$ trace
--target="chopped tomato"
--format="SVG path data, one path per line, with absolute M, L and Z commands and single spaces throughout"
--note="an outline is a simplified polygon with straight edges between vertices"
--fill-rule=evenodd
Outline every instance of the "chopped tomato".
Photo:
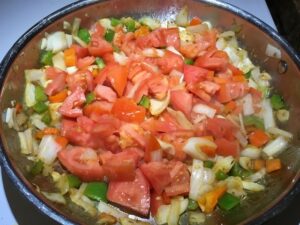
M 217 95 L 217 99 L 222 103 L 225 103 L 238 98 L 242 97 L 247 93 L 248 89 L 248 87 L 246 83 L 242 82 L 231 82 L 220 85 L 219 93 L 218 91 Z
M 93 149 L 80 147 L 74 147 L 72 146 L 60 151 L 58 154 L 58 158 L 61 163 L 65 167 L 72 173 L 77 176 L 83 181 L 89 182 L 90 181 L 99 181 L 103 180 L 104 174 L 104 172 L 101 166 L 100 166 L 97 154 Z
M 143 173 L 157 194 L 161 194 L 163 192 L 164 188 L 168 186 L 170 184 L 171 180 L 170 172 L 168 166 L 165 164 L 161 162 L 152 162 L 145 164 L 147 163 L 142 164 L 140 168 Z
M 135 179 L 134 181 L 123 181 L 121 182 L 117 181 L 113 181 L 109 183 L 107 195 L 109 201 L 118 204 L 127 208 L 144 216 L 146 216 L 149 214 L 150 204 L 150 190 L 149 185 L 147 181 L 141 171 L 137 168 Z
M 163 199 L 162 201 L 162 196 L 157 194 L 158 193 L 153 192 L 152 194 L 151 192 L 151 200 L 150 200 L 151 202 L 150 207 L 151 215 L 154 216 L 156 215 L 159 207 L 164 204 Z
M 162 29 L 162 33 L 164 37 L 166 44 L 166 46 L 172 46 L 177 49 L 179 49 L 180 45 L 179 31 L 178 28 L 169 28 L 165 29 Z
M 197 25 L 202 23 L 201 19 L 198 17 L 193 17 L 189 24 L 191 26 Z
M 86 105 L 83 110 L 84 115 L 85 115 L 95 121 L 97 121 L 99 117 L 100 117 L 105 114 L 109 114 L 111 111 L 113 104 L 105 101 L 95 101 L 90 104 Z
M 234 133 L 236 130 L 237 129 L 233 123 L 226 119 L 220 118 L 211 118 L 213 119 L 209 119 L 208 118 L 206 127 L 208 131 L 208 132 L 216 138 L 221 138 L 223 137 L 230 140 L 234 139 Z
M 103 37 L 105 33 L 105 29 L 99 22 L 95 22 L 97 23 L 94 23 L 91 27 L 92 36 L 94 36 Z
M 133 181 L 135 178 L 135 168 L 134 161 L 131 159 L 123 160 L 125 159 L 118 158 L 118 156 L 113 156 L 115 157 L 112 157 L 104 164 L 103 165 L 104 172 L 105 174 L 108 178 L 110 182 L 113 181 Z
M 102 85 L 98 84 L 95 89 L 94 91 L 97 97 L 101 98 L 99 99 L 107 100 L 109 102 L 115 102 L 117 98 L 117 96 L 115 92 L 109 87 Z
M 70 117 L 72 118 L 81 116 L 83 113 L 82 114 L 82 110 L 80 107 L 85 101 L 85 97 L 83 89 L 79 87 L 77 87 L 73 93 L 66 98 L 62 105 L 59 109 L 59 113 L 60 113 L 65 116 Z
M 194 83 L 196 83 L 205 79 L 207 74 L 209 73 L 209 70 L 205 69 L 196 66 L 190 65 L 186 65 L 185 63 L 184 67 L 184 71 L 183 69 L 184 75 L 184 79 L 187 84 Z
M 141 106 L 138 106 L 132 99 L 128 99 L 128 98 L 123 97 L 118 99 L 117 99 L 113 106 L 112 111 L 113 115 L 114 115 L 121 120 L 128 122 L 140 123 L 140 122 L 144 121 L 145 116 L 146 112 L 145 108 Z
M 171 169 L 170 173 L 171 177 L 171 183 L 165 188 L 165 192 L 167 196 L 171 197 L 179 195 L 184 195 L 188 194 L 190 187 L 190 175 L 187 166 L 183 163 L 178 161 L 174 162 L 171 161 L 169 165 Z
M 145 153 L 144 158 L 145 162 L 149 162 L 152 161 L 152 153 L 158 150 L 160 150 L 161 147 L 159 143 L 155 137 L 151 134 L 150 134 L 146 136 L 146 140 Z
M 53 80 L 54 79 L 59 76 L 63 75 L 64 76 L 66 75 L 65 71 L 63 71 L 54 67 L 50 67 L 52 66 L 48 67 L 45 70 L 46 78 L 49 79 Z
M 239 68 L 238 68 L 231 64 L 228 64 L 228 67 L 231 71 L 233 76 L 243 76 L 244 78 L 243 73 Z
M 65 73 L 61 73 L 55 77 L 52 81 L 53 82 L 49 83 L 45 89 L 45 93 L 49 96 L 54 95 L 58 93 L 64 89 L 66 85 L 66 77 Z
M 91 56 L 86 56 L 88 57 L 80 58 L 78 59 L 77 63 L 77 67 L 80 69 L 85 69 L 89 66 L 93 64 L 95 61 L 95 57 Z
M 165 36 L 164 38 L 162 31 L 161 33 L 161 29 L 153 31 L 152 32 L 146 35 L 145 35 L 138 37 L 137 36 L 136 42 L 137 46 L 141 48 L 153 47 L 157 48 L 158 47 L 166 47 L 166 43 Z
M 87 56 L 88 56 L 89 53 L 88 48 L 82 47 L 77 44 L 73 44 L 69 47 L 76 49 L 75 50 L 77 58 L 83 58 Z
M 178 130 L 178 125 L 172 121 L 168 121 L 155 119 L 154 118 L 150 118 L 146 120 L 141 124 L 141 127 L 147 131 L 154 132 L 152 133 L 163 132 L 170 132 Z
M 66 79 L 67 81 L 68 88 L 72 91 L 74 91 L 77 87 L 81 87 L 84 91 L 87 90 L 92 91 L 94 87 L 93 79 L 93 75 L 92 74 L 89 70 L 85 69 L 84 70 L 80 70 L 76 72 L 73 74 L 69 74 Z
M 224 138 L 217 138 L 215 141 L 215 142 L 217 146 L 216 152 L 218 155 L 225 156 L 230 156 L 237 157 L 239 154 L 239 145 L 237 141 L 230 141 Z
M 183 68 L 184 62 L 181 56 L 170 51 L 166 50 L 164 56 L 157 59 L 157 64 L 163 74 L 168 74 L 173 70 L 183 71 Z
M 108 80 L 113 88 L 117 93 L 119 97 L 122 96 L 126 86 L 127 82 L 128 71 L 127 67 L 119 65 L 115 64 L 117 65 L 111 65 L 107 66 L 110 67 L 105 71 L 107 71 L 107 75 L 106 76 Z
M 270 139 L 270 137 L 262 130 L 258 129 L 249 134 L 249 140 L 251 144 L 257 147 L 260 147 L 267 143 Z
M 106 54 L 107 53 L 113 52 L 113 49 L 111 44 L 102 38 L 98 36 L 92 36 L 92 38 L 90 42 L 88 48 L 88 52 L 89 50 L 90 55 L 95 56 L 102 56 Z
M 189 93 L 184 90 L 175 90 L 171 91 L 171 103 L 174 109 L 177 110 L 181 111 L 189 118 L 192 110 L 192 101 L 193 95 Z

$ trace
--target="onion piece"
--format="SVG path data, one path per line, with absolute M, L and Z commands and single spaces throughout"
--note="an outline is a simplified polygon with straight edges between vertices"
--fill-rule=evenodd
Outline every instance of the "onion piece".
M 99 20 L 99 22 L 103 28 L 104 27 L 106 29 L 112 29 L 113 31 L 114 28 L 111 24 L 111 20 L 107 18 L 103 18 Z
M 234 158 L 231 156 L 224 157 L 220 156 L 219 156 L 216 158 L 216 162 L 212 169 L 215 173 L 219 171 L 223 171 L 224 173 L 228 173 L 230 171 L 234 164 Z
M 264 122 L 264 126 L 266 130 L 267 130 L 272 127 L 276 127 L 275 121 L 274 119 L 273 110 L 271 104 L 270 99 L 264 99 L 262 103 L 262 114 Z
M 144 50 L 143 48 L 142 54 L 146 57 L 163 57 L 165 53 L 164 50 L 153 48 L 145 48 Z
M 176 111 L 169 107 L 167 107 L 167 111 L 174 117 L 179 124 L 181 126 L 185 129 L 191 129 L 189 130 L 193 129 L 193 125 L 186 117 L 181 111 Z
M 120 53 L 114 52 L 113 51 L 113 56 L 115 61 L 121 65 L 126 65 L 128 61 L 128 57 L 123 53 L 125 52 L 118 52 Z
M 180 214 L 180 201 L 176 198 L 175 198 L 171 200 L 171 205 L 169 213 L 168 218 L 167 224 L 170 225 L 177 225 L 178 223 L 179 218 Z
M 276 127 L 272 127 L 267 130 L 267 131 L 271 134 L 278 136 L 280 136 L 284 137 L 288 139 L 292 139 L 293 138 L 293 134 L 284 130 L 280 129 Z
M 66 67 L 64 59 L 64 54 L 63 52 L 59 52 L 52 57 L 53 66 L 59 69 L 64 70 L 66 69 Z
M 203 152 L 202 153 L 201 147 L 208 147 L 216 149 L 217 147 L 217 145 L 212 141 L 202 137 L 192 137 L 188 139 L 183 147 L 183 151 L 195 159 L 205 160 L 209 157 Z
M 277 111 L 276 114 L 277 119 L 281 122 L 287 122 L 289 119 L 290 114 L 288 110 L 284 109 L 281 109 Z
M 252 95 L 250 94 L 246 94 L 248 95 L 245 95 L 242 101 L 243 101 L 243 112 L 245 116 L 253 114 L 255 111 L 254 112 L 253 102 Z
M 27 83 L 32 82 L 37 82 L 42 86 L 45 88 L 47 86 L 47 82 L 46 77 L 45 70 L 41 69 L 31 69 L 29 70 L 25 70 L 25 78 Z
M 61 150 L 61 146 L 58 144 L 57 143 L 53 137 L 54 136 L 49 135 L 45 135 L 42 139 L 38 148 L 38 158 L 44 162 L 45 164 L 49 164 L 48 165 L 53 163 L 57 156 L 57 153 Z
M 266 47 L 265 54 L 270 57 L 275 57 L 273 58 L 281 59 L 281 50 L 278 48 L 268 43 Z
M 42 130 L 48 126 L 43 122 L 42 121 L 42 115 L 36 114 L 32 114 L 34 115 L 30 116 L 30 120 L 32 125 L 33 125 L 40 130 Z
M 77 36 L 79 28 L 80 28 L 81 19 L 77 17 L 75 17 L 72 25 L 72 35 L 73 35 Z
M 47 43 L 46 50 L 50 51 L 54 51 L 52 52 L 56 53 L 65 49 L 68 47 L 68 43 L 67 41 L 66 34 L 65 33 L 61 31 L 56 31 L 58 32 L 51 33 L 47 38 Z
M 237 139 L 239 143 L 240 143 L 242 147 L 246 147 L 248 143 L 247 139 L 244 134 L 243 135 L 241 131 L 237 131 L 234 135 Z
M 120 210 L 117 208 L 102 201 L 99 201 L 97 208 L 99 212 L 104 213 L 110 214 L 111 215 L 117 218 L 126 217 L 128 217 L 128 215 L 124 213 Z
M 74 40 L 76 42 L 82 47 L 86 48 L 87 46 L 88 45 L 77 36 L 73 35 L 72 37 Z
M 189 26 L 185 29 L 189 32 L 194 34 L 195 33 L 203 34 L 204 33 L 208 31 L 209 30 L 209 26 L 207 24 L 203 23 L 200 24 L 192 26 Z
M 243 189 L 242 179 L 240 177 L 230 176 L 223 182 L 226 184 L 227 188 L 227 192 L 236 196 L 237 196 L 241 197 L 245 195 L 245 191 Z
M 228 38 L 235 37 L 235 32 L 233 31 L 226 31 L 222 33 L 219 35 L 219 37 L 224 38 Z
M 241 151 L 240 155 L 244 157 L 248 157 L 252 159 L 256 159 L 260 158 L 261 154 L 261 150 L 254 146 L 248 146 L 248 147 Z
M 263 179 L 266 174 L 266 170 L 267 169 L 263 168 L 262 169 L 253 174 L 246 178 L 246 180 L 254 182 L 260 181 L 258 180 Z
M 180 56 L 183 58 L 184 58 L 181 53 L 172 46 L 168 46 L 166 49 L 171 52 Z
M 250 169 L 251 165 L 251 159 L 248 157 L 240 157 L 239 159 L 239 163 L 241 166 L 243 168 L 247 170 L 250 170 L 251 168 Z
M 210 118 L 213 118 L 214 117 L 216 113 L 216 109 L 213 108 L 203 104 L 197 103 L 199 104 L 194 105 L 192 111 L 196 113 L 203 114 Z
M 183 26 L 183 27 L 188 25 L 189 21 L 188 20 L 188 7 L 186 6 L 184 6 L 179 12 L 176 17 L 175 21 L 178 26 Z
M 62 194 L 58 193 L 40 192 L 46 197 L 46 198 L 53 202 L 59 203 L 62 204 L 66 204 L 66 201 Z
M 33 145 L 34 140 L 32 134 L 32 130 L 33 129 L 29 128 L 23 132 L 18 132 L 18 135 L 20 143 L 21 153 L 24 154 L 33 154 L 34 152 L 34 143 Z
M 152 162 L 158 162 L 162 161 L 163 158 L 162 151 L 161 149 L 157 149 L 159 150 L 152 151 L 150 155 L 151 161 Z
M 151 30 L 154 30 L 160 27 L 161 25 L 160 26 L 160 21 L 151 17 L 147 16 L 142 17 L 140 20 L 139 18 L 139 22 L 149 27 L 150 27 Z
M 253 182 L 247 181 L 242 181 L 243 188 L 250 191 L 257 192 L 262 191 L 266 188 L 264 186 Z
M 167 107 L 169 105 L 170 99 L 170 91 L 168 91 L 167 95 L 164 99 L 160 101 L 155 99 L 150 99 L 150 106 L 149 110 L 152 116 L 153 115 L 158 115 L 164 111 Z
M 158 141 L 160 145 L 162 150 L 163 150 L 169 154 L 171 155 L 175 155 L 176 151 L 175 153 L 175 147 L 171 144 L 161 140 L 157 138 L 157 142 Z
M 270 141 L 263 149 L 262 151 L 268 156 L 271 157 L 276 156 L 283 152 L 288 146 L 288 142 L 287 141 L 284 137 L 280 136 L 279 136 L 274 140 Z
M 156 217 L 154 217 L 157 224 L 168 224 L 168 219 L 170 212 L 171 205 L 163 205 L 159 206 L 159 207 L 157 211 L 157 214 L 154 216 Z

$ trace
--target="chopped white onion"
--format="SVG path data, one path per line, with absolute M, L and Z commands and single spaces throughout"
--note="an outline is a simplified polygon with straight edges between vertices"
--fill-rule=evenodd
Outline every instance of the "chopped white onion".
M 245 195 L 245 193 L 243 189 L 242 179 L 239 177 L 234 176 L 230 176 L 223 182 L 226 184 L 227 188 L 227 192 L 236 196 L 238 196 L 240 197 Z
M 284 137 L 280 136 L 277 137 L 277 138 L 271 141 L 263 148 L 263 152 L 268 156 L 270 157 L 279 155 L 282 152 L 288 147 L 288 143 L 286 139 Z
M 192 137 L 188 139 L 183 147 L 183 151 L 195 159 L 205 160 L 209 157 L 203 152 L 202 153 L 201 147 L 208 147 L 216 149 L 217 147 L 217 145 L 212 141 L 202 137 Z
M 80 206 L 87 212 L 93 216 L 96 216 L 97 214 L 97 210 L 95 206 L 95 203 L 89 199 L 85 196 L 84 197 L 83 193 L 85 189 L 87 184 L 85 183 L 83 183 L 80 187 L 80 189 L 78 190 L 74 189 L 70 189 L 70 199 L 76 204 Z
M 173 52 L 173 53 L 178 55 L 182 57 L 183 58 L 184 58 L 181 53 L 172 46 L 168 46 L 166 49 L 171 52 Z
M 262 114 L 264 122 L 264 126 L 266 130 L 267 130 L 272 127 L 276 127 L 275 121 L 273 113 L 273 110 L 271 104 L 270 99 L 264 99 L 262 103 Z
M 191 26 L 188 26 L 186 29 L 186 30 L 191 33 L 197 33 L 202 34 L 209 30 L 209 28 L 207 24 L 203 23 L 200 24 Z
M 288 139 L 292 139 L 293 137 L 292 133 L 289 132 L 278 128 L 276 127 L 272 127 L 268 129 L 268 131 L 269 133 L 277 136 L 281 136 L 286 138 Z
M 171 155 L 175 155 L 175 147 L 171 144 L 161 140 L 157 138 L 157 140 L 159 143 L 162 149 L 166 152 Z
M 178 26 L 187 26 L 189 22 L 188 17 L 188 7 L 186 6 L 184 6 L 179 12 L 176 17 L 175 21 Z
M 157 149 L 159 150 L 152 151 L 150 155 L 151 160 L 152 162 L 156 161 L 154 162 L 158 162 L 162 161 L 163 156 L 162 155 L 162 151 L 161 149 Z
M 213 171 L 211 169 L 205 168 L 204 169 L 203 162 L 200 160 L 194 159 L 193 161 L 190 181 L 190 185 L 189 198 L 192 199 L 196 201 L 204 194 L 212 190 L 212 185 L 215 180 L 215 176 Z
M 170 91 L 168 91 L 167 96 L 162 100 L 150 99 L 150 106 L 149 110 L 152 116 L 153 115 L 158 115 L 164 111 L 167 107 L 169 105 L 170 99 Z
M 49 164 L 53 163 L 57 156 L 57 153 L 61 150 L 61 146 L 57 143 L 53 137 L 54 136 L 49 135 L 45 135 L 42 139 L 39 146 L 38 153 L 38 158 L 42 160 L 45 164 Z
M 111 20 L 107 18 L 103 18 L 99 20 L 99 22 L 103 28 L 104 27 L 106 29 L 114 29 L 112 25 L 111 24 Z
M 102 201 L 99 201 L 97 208 L 99 212 L 104 213 L 110 214 L 111 215 L 115 217 L 115 218 L 128 217 L 128 215 L 124 213 L 120 210 L 117 208 Z
M 73 40 L 77 43 L 82 47 L 86 48 L 87 46 L 87 44 L 77 36 L 73 35 L 72 36 Z
M 171 204 L 170 211 L 168 216 L 168 220 L 167 224 L 170 225 L 177 225 L 178 223 L 179 218 L 180 214 L 180 203 L 179 199 L 175 198 L 171 200 Z
M 18 132 L 19 139 L 20 143 L 21 153 L 24 154 L 30 154 L 34 153 L 34 147 L 32 134 L 32 130 L 33 129 L 29 128 L 23 132 Z
M 261 154 L 261 150 L 254 146 L 248 146 L 248 147 L 241 151 L 240 155 L 246 157 L 248 157 L 252 159 L 256 159 L 260 158 Z
M 120 53 L 114 52 L 113 55 L 114 56 L 114 60 L 121 65 L 126 65 L 128 61 L 128 57 L 126 56 L 124 52 L 118 52 Z
M 213 118 L 214 117 L 216 113 L 216 109 L 215 109 L 204 104 L 199 103 L 195 105 L 194 104 L 192 111 L 196 113 L 203 114 L 210 118 Z
M 248 143 L 247 138 L 241 131 L 236 131 L 238 132 L 235 132 L 234 136 L 235 136 L 242 147 L 246 147 Z
M 216 163 L 214 165 L 212 169 L 215 173 L 219 171 L 223 171 L 224 173 L 228 173 L 231 169 L 234 164 L 234 158 L 231 156 L 224 157 L 220 156 L 219 155 L 216 159 Z
M 72 66 L 70 67 L 66 67 L 66 69 L 65 69 L 68 74 L 73 74 L 78 71 L 78 68 L 76 66 Z
M 278 48 L 268 43 L 266 47 L 265 54 L 270 57 L 275 57 L 273 58 L 281 59 L 281 50 Z
M 169 76 L 174 77 L 179 77 L 179 82 L 182 83 L 183 83 L 184 79 L 184 74 L 181 72 L 175 69 L 174 69 L 170 72 Z
M 66 34 L 65 33 L 61 31 L 56 31 L 58 32 L 51 33 L 47 38 L 47 45 L 46 50 L 50 51 L 54 51 L 52 52 L 56 53 L 65 49 L 68 47 L 68 43 L 67 41 Z
M 31 107 L 36 104 L 35 95 L 35 86 L 31 83 L 26 83 L 25 90 L 25 94 L 24 99 L 25 97 L 25 103 L 27 107 Z
M 167 107 L 167 111 L 174 117 L 179 124 L 181 126 L 185 129 L 193 129 L 193 125 L 186 117 L 181 111 L 176 111 L 169 107 Z
M 30 120 L 32 124 L 33 125 L 40 130 L 42 130 L 48 126 L 43 122 L 42 122 L 41 118 L 42 120 L 42 115 L 36 114 L 32 114 L 34 115 L 30 116 Z
M 243 101 L 243 112 L 245 116 L 253 114 L 255 112 L 254 110 L 252 96 L 251 94 L 248 94 L 244 96 Z
M 218 36 L 222 38 L 235 37 L 235 35 L 234 31 L 226 31 L 222 33 Z
M 52 122 L 55 123 L 59 121 L 61 117 L 61 115 L 58 111 L 59 107 L 63 104 L 61 103 L 50 103 L 48 106 Z
M 157 211 L 157 213 L 154 218 L 155 218 L 156 223 L 159 225 L 168 224 L 168 219 L 170 212 L 171 205 L 163 205 L 159 206 L 159 207 Z
M 16 126 L 17 125 L 16 120 L 16 109 L 14 108 L 7 108 L 5 112 L 5 119 L 4 119 L 6 123 L 7 123 L 9 128 L 12 128 Z
M 64 59 L 64 54 L 63 52 L 59 52 L 52 57 L 53 66 L 59 69 L 64 70 L 66 69 L 66 67 Z
M 266 170 L 267 169 L 263 168 L 262 169 L 253 174 L 246 178 L 246 180 L 253 181 L 251 182 L 256 182 L 262 179 L 266 174 Z
M 46 70 L 40 69 L 31 69 L 29 70 L 25 70 L 25 78 L 27 83 L 32 82 L 37 82 L 42 86 L 45 88 L 47 84 L 46 76 L 45 71 Z
M 79 28 L 80 28 L 81 19 L 77 17 L 75 17 L 72 25 L 72 35 L 76 35 L 77 36 Z
M 241 166 L 243 168 L 247 170 L 252 169 L 250 168 L 251 166 L 251 159 L 248 157 L 240 157 L 239 159 L 239 163 Z
M 277 111 L 276 114 L 277 119 L 281 122 L 287 122 L 289 119 L 290 114 L 288 110 L 284 109 L 281 109 Z
M 66 34 L 66 36 L 67 46 L 70 47 L 73 43 L 73 39 L 72 35 L 68 34 Z
M 59 203 L 62 204 L 66 204 L 66 201 L 62 194 L 58 193 L 40 192 L 46 197 L 46 198 L 53 202 Z
M 163 57 L 165 53 L 164 50 L 153 48 L 145 48 L 144 50 L 143 48 L 142 54 L 146 57 Z
M 139 22 L 149 27 L 150 27 L 151 30 L 154 30 L 160 27 L 161 26 L 159 20 L 152 18 L 148 16 L 146 16 L 142 17 L 140 20 L 139 18 Z
M 243 187 L 246 190 L 256 192 L 262 191 L 266 188 L 264 186 L 253 182 L 247 181 L 242 181 Z

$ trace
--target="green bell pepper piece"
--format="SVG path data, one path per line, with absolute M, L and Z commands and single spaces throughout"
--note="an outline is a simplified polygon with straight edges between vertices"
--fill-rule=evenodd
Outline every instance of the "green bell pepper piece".
M 264 123 L 262 119 L 258 117 L 253 115 L 248 115 L 250 116 L 245 116 L 243 117 L 243 121 L 245 126 L 254 126 L 260 129 L 264 130 Z
M 222 209 L 228 211 L 237 206 L 240 204 L 240 199 L 237 197 L 227 192 L 218 200 L 218 206 Z
M 189 198 L 188 205 L 187 209 L 190 210 L 195 210 L 199 207 L 197 201 L 190 199 Z
M 105 34 L 105 36 L 104 36 L 106 41 L 111 42 L 113 41 L 115 35 L 115 31 L 114 31 L 110 29 L 108 29 Z
M 86 188 L 84 192 L 84 195 L 88 197 L 93 200 L 107 202 L 107 193 L 108 187 L 107 183 L 103 182 L 90 182 L 92 183 L 88 183 Z
M 252 174 L 252 172 L 243 168 L 237 163 L 235 163 L 229 173 L 230 175 L 235 176 L 242 177 L 240 178 L 244 179 L 248 177 Z
M 33 110 L 38 113 L 41 114 L 47 111 L 48 110 L 48 106 L 43 102 L 38 102 L 33 106 Z
M 146 108 L 149 108 L 150 106 L 150 100 L 148 96 L 143 95 L 141 99 L 138 104 L 138 105 L 142 106 Z
M 185 57 L 184 62 L 185 64 L 192 65 L 194 64 L 194 61 L 192 59 L 186 58 Z
M 229 176 L 227 174 L 220 170 L 218 170 L 215 175 L 216 179 L 220 181 L 220 180 L 224 180 Z
M 42 121 L 43 122 L 48 125 L 50 124 L 52 120 L 51 115 L 49 111 L 46 111 L 42 117 L 41 119 Z
M 50 51 L 42 50 L 40 56 L 40 63 L 43 65 L 53 65 L 52 59 L 53 57 L 53 53 Z
M 89 43 L 91 38 L 90 34 L 88 30 L 84 28 L 80 28 L 82 29 L 79 29 L 78 33 L 78 37 L 87 44 Z
M 35 98 L 37 102 L 43 102 L 47 101 L 48 97 L 47 99 L 47 96 L 44 91 L 44 88 L 40 86 L 36 86 L 35 89 Z
M 91 92 L 87 94 L 86 97 L 86 104 L 88 104 L 92 103 L 95 99 L 95 94 L 92 92 Z
M 251 77 L 252 73 L 251 74 L 252 70 L 251 70 L 249 71 L 245 74 L 244 75 L 246 79 L 249 79 Z
M 97 65 L 100 69 L 103 69 L 105 66 L 105 64 L 102 58 L 96 57 L 96 60 L 95 61 Z
M 273 94 L 270 99 L 272 107 L 273 107 L 273 109 L 277 110 L 281 109 L 285 107 L 285 104 L 283 99 L 280 95 L 276 94 Z
M 44 163 L 40 160 L 39 160 L 35 162 L 32 167 L 30 171 L 30 172 L 32 175 L 36 175 L 42 172 Z
M 70 189 L 71 188 L 79 188 L 82 182 L 81 181 L 77 176 L 70 174 L 68 174 L 67 177 Z
M 203 163 L 204 167 L 208 168 L 212 168 L 214 166 L 214 162 L 209 160 L 205 160 Z
M 114 18 L 110 18 L 111 22 L 111 25 L 114 27 L 120 24 L 122 22 L 118 19 Z
M 132 19 L 128 20 L 124 23 L 124 24 L 126 28 L 127 32 L 134 32 L 135 30 L 135 21 Z

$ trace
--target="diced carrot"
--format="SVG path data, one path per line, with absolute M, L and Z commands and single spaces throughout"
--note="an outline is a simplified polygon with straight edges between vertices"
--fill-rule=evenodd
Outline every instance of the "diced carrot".
M 198 202 L 199 206 L 204 213 L 210 213 L 213 211 L 217 204 L 219 198 L 226 192 L 227 188 L 225 185 L 223 186 L 219 186 L 217 187 L 213 190 L 203 195 L 203 196 L 198 199 Z
M 258 171 L 263 168 L 265 167 L 265 160 L 261 159 L 255 159 L 251 161 L 251 168 L 256 171 Z
M 37 131 L 35 135 L 36 138 L 38 139 L 42 139 L 44 135 L 43 131 Z
M 198 17 L 193 17 L 190 22 L 189 25 L 192 26 L 197 25 L 202 23 L 202 20 Z
M 231 101 L 226 104 L 224 109 L 225 113 L 229 113 L 234 111 L 235 110 L 237 106 L 235 101 Z
M 21 112 L 23 108 L 22 104 L 18 103 L 16 103 L 15 110 L 16 108 L 16 113 L 20 113 Z
M 136 37 L 141 37 L 147 35 L 149 32 L 149 28 L 146 26 L 142 26 L 134 32 L 135 37 L 138 38 Z
M 257 129 L 256 130 L 251 133 L 250 132 L 249 139 L 250 143 L 255 146 L 257 147 L 261 147 L 262 146 L 268 142 L 270 138 L 269 137 L 263 130 Z
M 67 90 L 65 89 L 56 94 L 55 95 L 49 96 L 49 101 L 52 103 L 57 103 L 62 102 L 66 99 L 67 95 L 68 97 Z
M 76 55 L 76 50 L 73 48 L 69 48 L 65 50 L 64 53 L 64 60 L 67 67 L 74 66 L 76 65 L 77 58 Z
M 281 160 L 279 159 L 269 159 L 271 160 L 267 160 L 266 163 L 266 171 L 269 173 L 274 171 L 282 169 L 281 168 Z
M 235 75 L 237 76 L 233 76 L 232 79 L 234 82 L 246 82 L 247 81 L 245 77 L 242 75 Z
M 92 74 L 94 77 L 98 75 L 99 71 L 98 69 L 93 69 L 92 72 Z
M 44 135 L 58 135 L 60 133 L 59 129 L 52 127 L 45 127 L 47 128 L 43 129 L 43 131 L 42 131 Z
M 55 139 L 56 142 L 63 148 L 65 148 L 66 147 L 68 143 L 68 139 L 62 136 L 57 136 Z

